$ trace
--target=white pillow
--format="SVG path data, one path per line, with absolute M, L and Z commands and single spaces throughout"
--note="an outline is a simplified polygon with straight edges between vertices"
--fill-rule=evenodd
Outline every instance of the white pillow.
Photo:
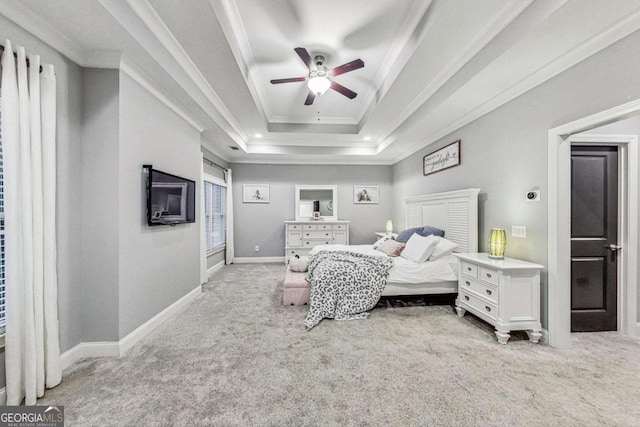
M 433 261 L 448 255 L 452 254 L 455 249 L 457 248 L 458 244 L 439 236 L 435 236 L 438 240 L 437 245 L 434 250 L 431 254 L 429 258 L 430 261 Z
M 400 255 L 405 258 L 416 263 L 422 263 L 427 260 L 434 250 L 438 243 L 438 236 L 428 236 L 424 237 L 414 233 L 407 242 L 404 249 Z
M 391 236 L 389 236 L 385 235 L 376 241 L 373 245 L 373 249 L 376 249 L 383 243 L 387 240 L 391 238 Z

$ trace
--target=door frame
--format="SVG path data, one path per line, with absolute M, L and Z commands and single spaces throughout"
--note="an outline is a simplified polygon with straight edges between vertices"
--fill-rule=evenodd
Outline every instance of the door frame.
M 640 99 L 557 127 L 549 130 L 548 151 L 548 301 L 547 343 L 553 347 L 566 348 L 570 346 L 571 329 L 570 322 L 571 292 L 570 244 L 571 208 L 569 200 L 571 196 L 571 146 L 573 142 L 588 144 L 594 135 L 579 136 L 574 134 L 625 119 L 640 114 Z M 620 193 L 619 226 L 619 241 L 623 244 L 621 265 L 618 266 L 618 330 L 627 335 L 636 335 L 637 328 L 638 230 L 638 135 L 599 135 L 598 145 L 615 145 L 620 147 L 620 170 L 619 189 Z

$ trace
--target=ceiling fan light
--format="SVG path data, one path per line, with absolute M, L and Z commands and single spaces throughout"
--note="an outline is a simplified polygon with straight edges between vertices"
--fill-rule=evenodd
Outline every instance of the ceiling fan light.
M 316 76 L 309 79 L 308 82 L 308 88 L 314 93 L 318 96 L 320 96 L 326 92 L 330 87 L 331 84 L 328 78 Z

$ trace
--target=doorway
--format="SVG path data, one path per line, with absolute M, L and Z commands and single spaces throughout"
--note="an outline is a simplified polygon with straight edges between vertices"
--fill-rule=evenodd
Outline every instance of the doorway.
M 553 347 L 568 348 L 571 342 L 571 178 L 571 143 L 596 143 L 593 137 L 598 135 L 582 136 L 583 140 L 575 134 L 640 115 L 640 99 L 550 129 L 548 143 L 548 227 L 547 282 L 546 286 L 548 307 L 546 330 L 543 330 L 543 340 Z M 619 232 L 621 245 L 625 248 L 618 256 L 619 267 L 618 286 L 618 331 L 628 335 L 636 335 L 638 329 L 637 314 L 638 301 L 637 296 L 639 238 L 638 227 L 638 137 L 635 131 L 632 135 L 599 135 L 599 142 L 618 146 L 623 169 L 620 174 L 622 178 L 619 184 L 622 191 L 621 198 L 625 205 L 619 214 L 622 228 Z
M 622 248 L 618 243 L 618 215 L 619 209 L 618 178 L 618 146 L 586 146 L 572 145 L 571 150 L 571 332 L 617 331 L 618 253 Z

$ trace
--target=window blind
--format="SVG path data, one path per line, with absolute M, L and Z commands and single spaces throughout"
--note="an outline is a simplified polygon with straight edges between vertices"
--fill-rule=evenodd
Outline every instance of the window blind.
M 5 333 L 6 321 L 5 310 L 6 306 L 5 277 L 5 223 L 4 200 L 3 150 L 2 139 L 2 135 L 0 130 L 0 334 Z M 0 113 L 0 123 L 1 121 L 1 111 Z
M 224 246 L 226 242 L 226 187 L 204 180 L 205 226 L 206 251 L 210 251 L 218 249 Z

